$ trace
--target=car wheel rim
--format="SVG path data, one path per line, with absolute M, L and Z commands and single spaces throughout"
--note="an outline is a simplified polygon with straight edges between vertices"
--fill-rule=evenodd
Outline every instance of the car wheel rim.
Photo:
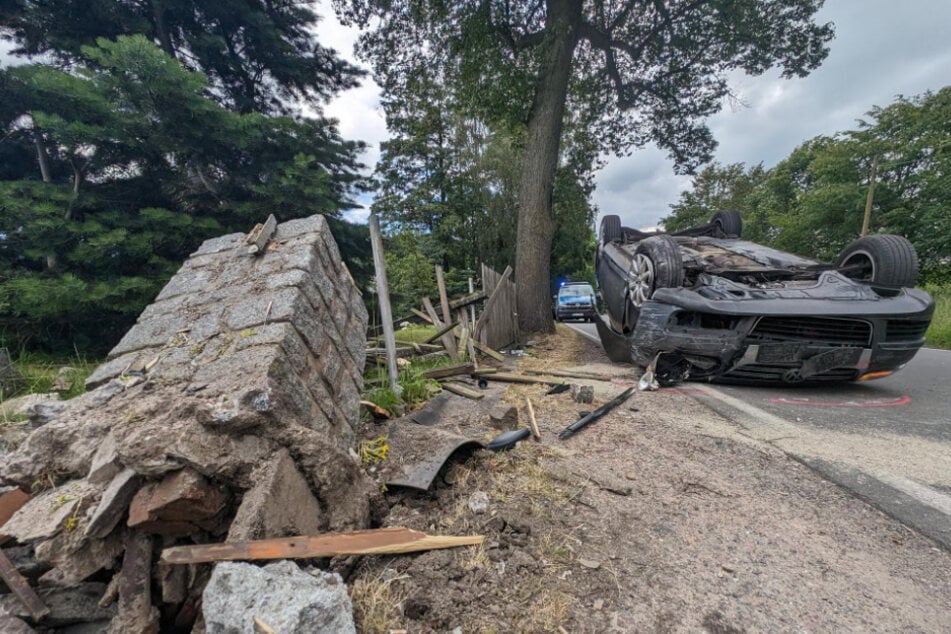
M 654 269 L 653 264 L 649 257 L 643 254 L 635 254 L 631 264 L 628 287 L 628 294 L 634 306 L 640 307 L 646 301 L 650 298 L 654 284 Z

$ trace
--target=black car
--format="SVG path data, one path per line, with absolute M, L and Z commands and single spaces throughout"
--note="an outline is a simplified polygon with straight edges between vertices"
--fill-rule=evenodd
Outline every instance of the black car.
M 740 239 L 743 224 L 737 211 L 721 211 L 705 225 L 673 233 L 644 232 L 621 226 L 619 216 L 609 215 L 602 219 L 596 269 L 607 318 L 596 320 L 602 343 L 611 359 L 653 368 L 660 383 L 672 384 L 686 379 L 755 384 L 794 384 L 865 380 L 889 375 L 909 362 L 921 347 L 934 310 L 934 302 L 926 292 L 914 288 L 919 266 L 913 246 L 900 235 L 871 235 L 856 240 L 842 251 L 835 264 L 825 264 Z

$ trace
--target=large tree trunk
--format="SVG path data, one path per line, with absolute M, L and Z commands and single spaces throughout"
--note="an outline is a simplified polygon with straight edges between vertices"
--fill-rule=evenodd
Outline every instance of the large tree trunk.
M 558 162 L 562 126 L 574 50 L 577 44 L 582 5 L 581 0 L 548 0 L 546 32 L 548 51 L 539 75 L 529 121 L 520 179 L 516 255 L 516 274 L 519 291 L 517 306 L 520 332 L 526 333 L 553 330 L 550 290 L 550 258 L 554 227 L 552 211 L 553 184 Z

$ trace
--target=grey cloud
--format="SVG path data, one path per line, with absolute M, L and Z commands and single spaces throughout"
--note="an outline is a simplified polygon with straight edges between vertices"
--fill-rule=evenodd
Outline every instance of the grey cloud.
M 818 20 L 835 22 L 837 34 L 825 63 L 805 79 L 781 80 L 777 71 L 760 77 L 734 76 L 730 80 L 744 106 L 733 108 L 727 103 L 722 112 L 710 118 L 709 124 L 720 144 L 714 158 L 721 163 L 743 162 L 750 165 L 762 162 L 770 168 L 808 138 L 853 129 L 873 106 L 887 106 L 900 94 L 911 96 L 951 84 L 951 46 L 946 25 L 951 24 L 951 3 L 946 0 L 918 0 L 914 2 L 895 2 L 891 0 L 831 0 L 822 11 Z M 689 187 L 689 179 L 674 178 L 672 163 L 655 149 L 645 149 L 628 158 L 611 158 L 598 177 L 594 199 L 602 213 L 612 213 L 630 201 L 641 201 L 638 212 L 630 212 L 633 226 L 654 223 L 669 212 L 669 205 L 677 201 L 681 192 Z M 653 168 L 645 173 L 647 163 Z

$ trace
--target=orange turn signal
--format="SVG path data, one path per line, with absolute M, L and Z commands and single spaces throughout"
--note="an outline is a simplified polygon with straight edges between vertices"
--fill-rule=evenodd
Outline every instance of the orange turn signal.
M 864 381 L 877 379 L 886 377 L 891 375 L 894 371 L 878 371 L 864 374 L 858 378 L 859 381 Z

